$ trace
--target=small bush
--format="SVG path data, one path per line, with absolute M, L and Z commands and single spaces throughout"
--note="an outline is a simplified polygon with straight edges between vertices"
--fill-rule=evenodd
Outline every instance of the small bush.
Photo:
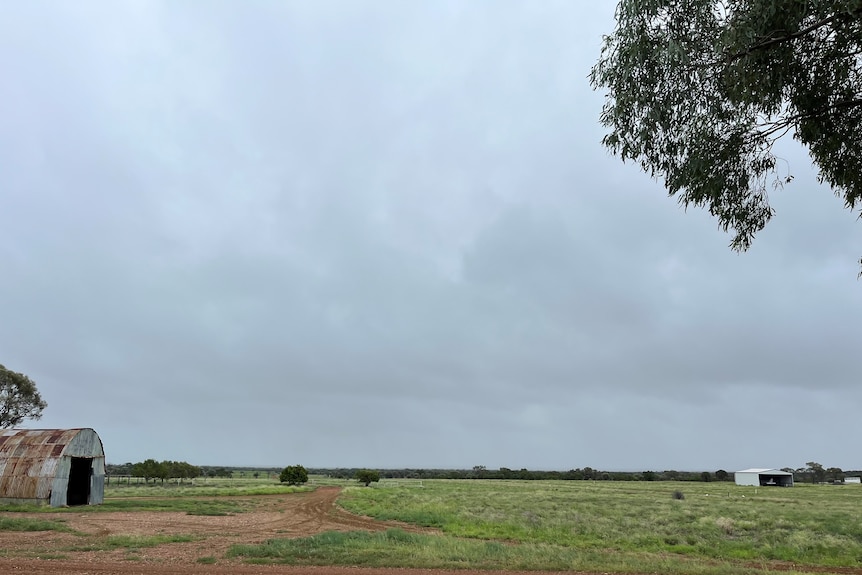
M 375 482 L 379 482 L 380 478 L 379 472 L 375 470 L 361 469 L 356 472 L 354 477 L 361 483 L 362 483 L 367 487 L 370 483 Z
M 681 491 L 677 490 L 672 493 L 672 498 L 675 500 L 684 500 L 685 498 L 684 494 Z
M 299 485 L 308 482 L 308 474 L 307 469 L 300 465 L 295 466 L 288 466 L 282 471 L 279 478 L 281 483 L 286 483 L 289 485 Z

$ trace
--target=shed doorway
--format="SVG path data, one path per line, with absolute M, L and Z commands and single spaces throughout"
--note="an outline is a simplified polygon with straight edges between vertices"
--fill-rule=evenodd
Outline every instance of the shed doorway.
M 89 504 L 91 479 L 92 471 L 92 458 L 86 458 L 72 457 L 71 462 L 67 493 L 66 504 L 70 506 L 85 505 Z

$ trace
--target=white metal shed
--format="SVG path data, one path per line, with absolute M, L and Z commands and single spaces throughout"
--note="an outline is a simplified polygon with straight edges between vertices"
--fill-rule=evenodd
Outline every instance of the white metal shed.
M 735 481 L 737 485 L 750 486 L 777 486 L 786 487 L 793 486 L 793 474 L 779 469 L 753 468 L 735 472 Z

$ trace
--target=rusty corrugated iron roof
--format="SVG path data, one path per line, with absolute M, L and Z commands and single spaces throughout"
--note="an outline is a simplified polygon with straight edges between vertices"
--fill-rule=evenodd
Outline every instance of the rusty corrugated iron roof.
M 80 429 L 50 430 L 34 430 L 6 429 L 0 431 L 0 458 L 7 457 L 18 457 L 26 455 L 59 456 L 72 439 L 82 430 Z

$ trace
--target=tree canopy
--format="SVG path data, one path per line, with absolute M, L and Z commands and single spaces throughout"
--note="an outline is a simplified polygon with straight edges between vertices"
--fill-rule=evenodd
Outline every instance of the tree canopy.
M 281 472 L 279 478 L 280 482 L 290 485 L 299 485 L 308 482 L 308 473 L 305 467 L 301 465 L 296 465 L 294 466 L 286 466 Z
M 373 482 L 379 482 L 380 478 L 380 474 L 378 470 L 361 469 L 357 470 L 354 476 L 358 481 L 358 482 L 363 483 L 367 487 Z
M 637 162 L 652 178 L 663 179 L 668 192 L 683 204 L 706 207 L 725 231 L 733 230 L 732 248 L 744 251 L 774 214 L 766 192 L 791 181 L 790 167 L 773 155 L 773 142 L 788 133 L 807 147 L 821 178 L 853 210 L 862 197 L 862 0 L 620 0 L 616 12 L 616 30 L 605 38 L 600 58 L 589 75 L 593 88 L 606 90 L 606 99 L 599 121 L 610 130 L 602 143 L 623 160 Z
M 47 404 L 41 397 L 35 383 L 26 375 L 9 370 L 0 363 L 0 428 L 11 428 L 16 426 L 26 419 L 39 419 Z
M 151 458 L 138 463 L 128 464 L 129 468 L 126 472 L 137 477 L 143 477 L 147 483 L 151 479 L 160 479 L 163 483 L 167 479 L 191 479 L 200 476 L 202 472 L 200 468 L 183 461 L 173 461 L 167 460 L 159 462 Z

